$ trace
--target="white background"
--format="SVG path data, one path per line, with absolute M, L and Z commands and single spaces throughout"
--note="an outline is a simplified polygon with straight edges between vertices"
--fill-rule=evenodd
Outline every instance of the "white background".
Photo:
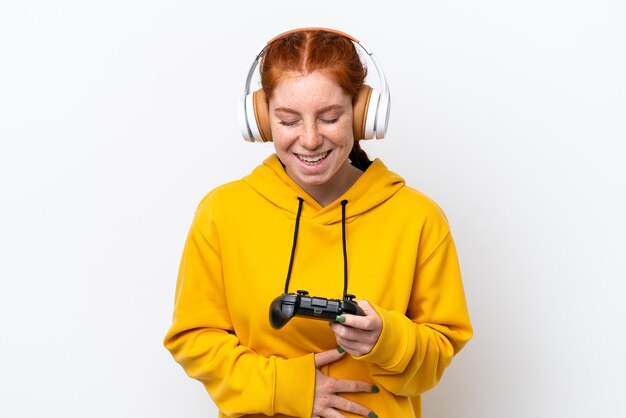
M 366 144 L 366 150 L 438 202 L 447 214 L 458 246 L 475 336 L 448 369 L 441 384 L 424 396 L 424 418 L 623 417 L 626 382 L 625 290 L 626 136 L 626 5 L 620 0 L 431 1 L 427 2 L 305 1 L 7 1 L 0 6 L 0 417 L 214 417 L 217 411 L 199 383 L 188 378 L 161 345 L 171 317 L 177 267 L 186 234 L 198 200 L 213 187 L 246 174 L 273 150 L 270 144 L 247 144 L 240 138 L 236 111 L 243 74 L 258 47 L 276 34 L 295 27 L 322 26 L 340 29 L 362 40 L 375 52 L 387 74 L 392 94 L 392 115 L 387 139 Z

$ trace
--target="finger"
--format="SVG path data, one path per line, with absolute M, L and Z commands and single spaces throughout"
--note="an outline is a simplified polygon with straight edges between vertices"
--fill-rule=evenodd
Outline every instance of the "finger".
M 339 396 L 334 396 L 332 404 L 334 408 L 344 411 L 353 413 L 362 416 L 367 417 L 372 411 L 366 407 L 358 403 Z
M 357 329 L 366 330 L 373 330 L 375 327 L 375 322 L 372 317 L 354 315 L 350 314 L 344 314 L 340 316 L 342 316 L 345 320 L 341 322 L 337 321 L 339 324 Z
M 382 328 L 382 320 L 378 314 L 366 300 L 359 301 L 359 306 L 361 306 L 366 316 L 347 314 L 340 315 L 346 319 L 340 322 L 343 325 L 364 330 L 376 330 Z
M 368 331 L 358 331 L 363 334 L 356 338 L 352 336 L 348 338 L 343 337 L 338 334 L 335 335 L 337 343 L 344 351 L 354 356 L 361 356 L 371 352 L 377 341 L 377 336 Z M 350 330 L 354 331 L 354 329 L 348 328 Z
M 366 344 L 361 342 L 357 342 L 349 340 L 342 340 L 338 338 L 337 341 L 346 352 L 353 356 L 358 357 L 362 356 L 371 352 L 373 346 L 370 344 Z
M 345 416 L 338 412 L 336 409 L 332 408 L 326 408 L 322 413 L 321 418 L 345 418 Z
M 333 393 L 350 393 L 365 392 L 370 393 L 372 390 L 373 384 L 360 381 L 346 379 L 342 379 L 332 378 L 331 388 Z
M 317 353 L 316 352 L 314 356 L 315 360 L 315 367 L 319 369 L 320 368 L 327 365 L 337 361 L 341 359 L 345 354 L 345 352 L 340 352 L 336 349 L 332 349 L 324 352 Z
M 376 331 L 366 331 L 340 325 L 334 325 L 333 328 L 337 343 L 340 347 L 353 356 L 361 356 L 370 352 L 376 344 L 379 338 L 380 333 Z
M 371 343 L 376 341 L 378 337 L 379 333 L 374 330 L 371 331 L 338 324 L 331 326 L 336 337 L 341 339 Z M 341 347 L 345 348 L 340 344 Z

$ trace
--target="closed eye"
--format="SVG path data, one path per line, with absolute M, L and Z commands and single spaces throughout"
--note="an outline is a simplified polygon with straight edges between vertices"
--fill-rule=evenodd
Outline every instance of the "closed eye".
M 294 126 L 299 122 L 297 121 L 286 121 L 280 120 L 279 123 L 284 126 Z

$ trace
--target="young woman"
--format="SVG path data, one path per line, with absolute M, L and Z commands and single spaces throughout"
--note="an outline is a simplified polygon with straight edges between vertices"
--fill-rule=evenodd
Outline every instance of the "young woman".
M 247 176 L 211 191 L 199 204 L 184 248 L 177 285 L 173 323 L 163 343 L 190 376 L 201 381 L 219 408 L 221 417 L 354 417 L 421 417 L 420 394 L 436 385 L 449 362 L 472 336 L 455 248 L 445 216 L 434 202 L 409 186 L 378 159 L 371 162 L 359 146 L 365 124 L 367 101 L 366 72 L 351 37 L 335 31 L 311 28 L 289 32 L 272 40 L 264 50 L 260 68 L 262 89 L 256 96 L 255 118 L 264 140 L 272 140 L 276 151 Z M 330 322 L 294 316 L 280 330 L 270 326 L 269 307 L 278 295 L 304 288 L 312 295 L 340 300 L 347 292 L 355 294 L 363 315 L 342 314 Z

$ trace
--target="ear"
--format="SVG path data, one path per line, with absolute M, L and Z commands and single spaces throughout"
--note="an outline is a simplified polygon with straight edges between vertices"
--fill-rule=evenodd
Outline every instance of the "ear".
M 370 100 L 372 92 L 372 88 L 369 86 L 364 84 L 358 93 L 353 105 L 353 124 L 354 140 L 357 141 L 365 138 L 367 117 Z
M 270 124 L 269 117 L 269 110 L 268 105 L 265 94 L 262 88 L 253 93 L 253 101 L 255 117 L 256 123 L 260 133 L 261 137 L 264 142 L 271 142 L 272 140 Z

